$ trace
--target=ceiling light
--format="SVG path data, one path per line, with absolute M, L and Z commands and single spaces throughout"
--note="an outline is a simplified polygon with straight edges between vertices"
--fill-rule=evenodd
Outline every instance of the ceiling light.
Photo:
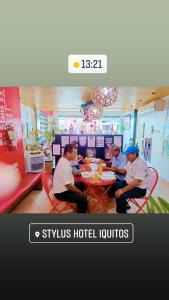
M 106 107 L 110 106 L 116 102 L 117 98 L 117 87 L 97 87 L 93 89 L 95 90 L 94 91 L 92 97 L 93 102 L 96 104 L 103 105 L 101 106 Z

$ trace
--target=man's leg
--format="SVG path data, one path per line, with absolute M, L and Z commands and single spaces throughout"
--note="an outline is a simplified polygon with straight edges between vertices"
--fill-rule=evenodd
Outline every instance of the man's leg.
M 108 192 L 108 194 L 111 198 L 112 197 L 114 196 L 116 191 L 121 188 L 125 187 L 127 184 L 125 180 L 121 180 L 117 179 L 115 183 L 115 184 L 112 185 Z
M 81 213 L 86 213 L 87 211 L 87 198 L 79 193 L 78 193 L 71 191 L 66 191 L 64 192 L 59 194 L 55 194 L 55 197 L 60 200 L 67 201 L 72 203 L 76 203 L 77 204 L 78 212 Z
M 126 213 L 126 199 L 135 198 L 140 198 L 145 196 L 146 194 L 146 189 L 141 189 L 136 187 L 136 188 L 133 189 L 127 192 L 126 192 L 123 194 L 118 198 L 116 198 L 116 209 L 117 213 Z
M 82 182 L 75 182 L 75 186 L 80 190 L 83 192 L 84 192 L 85 188 L 85 184 Z

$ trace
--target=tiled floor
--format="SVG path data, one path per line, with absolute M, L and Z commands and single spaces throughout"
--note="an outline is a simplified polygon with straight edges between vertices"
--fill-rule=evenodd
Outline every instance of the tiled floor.
M 44 191 L 40 191 L 36 190 L 38 191 L 32 191 L 16 206 L 12 212 L 13 213 L 47 213 L 51 210 L 51 206 Z
M 13 209 L 12 213 L 49 213 L 51 209 L 52 208 L 48 199 L 44 191 L 33 191 L 29 193 L 24 200 Z M 90 213 L 92 208 L 92 213 L 102 213 L 105 207 L 100 204 L 97 204 L 96 200 L 88 195 L 89 203 L 88 208 L 89 206 L 89 209 Z M 110 199 L 111 200 L 106 199 L 107 206 L 109 209 L 109 213 L 114 213 L 115 211 L 115 205 L 114 201 Z
M 29 193 L 25 199 L 13 209 L 12 213 L 49 213 L 51 209 L 52 208 L 48 199 L 44 191 L 31 191 L 33 192 Z M 159 179 L 159 181 L 155 191 L 154 196 L 156 199 L 157 195 L 159 195 L 165 199 L 169 201 L 169 184 L 165 181 L 161 179 Z M 106 200 L 108 201 L 109 213 L 115 213 L 115 204 L 113 200 Z M 95 209 L 91 212 L 96 213 L 102 213 L 103 209 L 100 205 L 96 205 Z M 134 207 L 133 207 L 127 212 L 129 213 L 133 213 L 135 212 Z M 92 197 L 91 202 L 95 202 L 95 198 L 94 200 Z

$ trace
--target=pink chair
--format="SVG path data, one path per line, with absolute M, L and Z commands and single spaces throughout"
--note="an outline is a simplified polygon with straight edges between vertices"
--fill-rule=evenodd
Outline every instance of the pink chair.
M 52 207 L 52 208 L 49 213 L 60 213 L 75 212 L 76 210 L 76 205 L 70 204 L 69 202 L 65 201 L 60 201 L 51 193 L 52 185 L 52 178 L 51 174 L 47 171 L 45 170 L 42 174 L 42 185 L 46 193 Z
M 148 179 L 148 185 L 147 192 L 146 196 L 142 198 L 138 198 L 139 200 L 143 201 L 141 205 L 140 203 L 139 205 L 138 200 L 136 201 L 137 198 L 136 198 L 129 199 L 129 201 L 139 208 L 136 211 L 136 213 L 140 213 L 138 212 L 142 211 L 144 212 L 143 208 L 146 204 L 153 192 L 157 184 L 158 180 L 158 173 L 155 168 L 149 167 L 148 170 L 149 168 Z

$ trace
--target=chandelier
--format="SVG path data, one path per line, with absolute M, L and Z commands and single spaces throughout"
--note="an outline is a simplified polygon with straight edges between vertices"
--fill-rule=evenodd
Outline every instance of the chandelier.
M 94 120 L 99 119 L 102 117 L 103 109 L 103 107 L 102 106 L 97 104 L 92 104 L 94 105 L 90 105 L 87 109 L 84 110 L 84 121 L 91 122 Z
M 92 99 L 95 104 L 98 104 L 104 107 L 106 107 L 110 106 L 116 102 L 117 98 L 117 91 L 118 93 L 117 87 L 96 87 L 94 90 L 93 94 Z

